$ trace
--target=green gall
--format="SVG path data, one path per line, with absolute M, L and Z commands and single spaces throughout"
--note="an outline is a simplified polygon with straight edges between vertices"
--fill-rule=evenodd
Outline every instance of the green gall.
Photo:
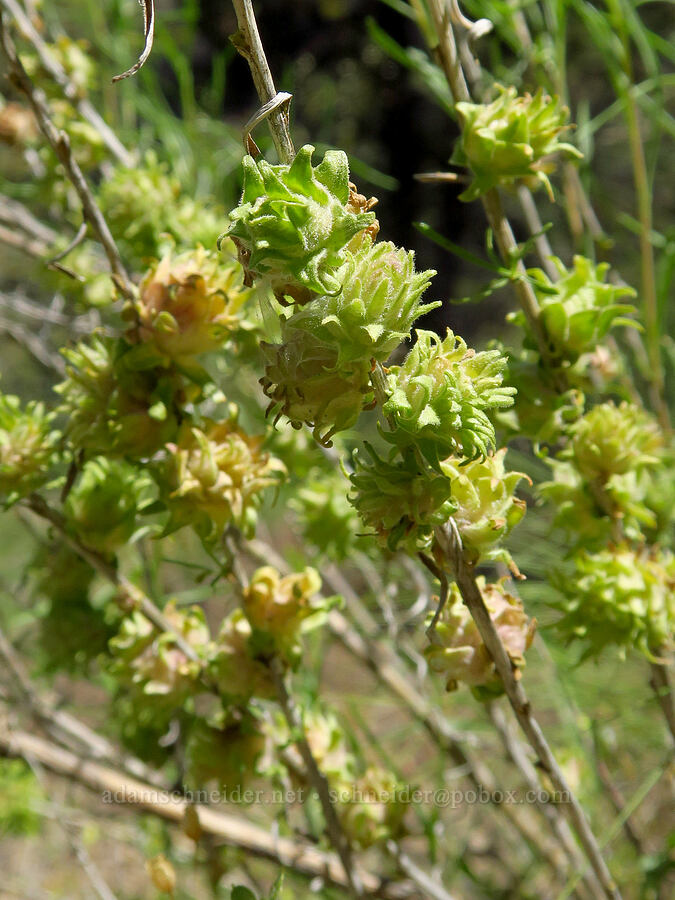
M 118 684 L 124 688 L 136 709 L 150 711 L 158 722 L 165 722 L 185 705 L 186 701 L 200 691 L 201 660 L 206 660 L 210 651 L 210 635 L 203 612 L 199 607 L 180 609 L 171 601 L 162 611 L 173 632 L 159 632 L 145 616 L 136 610 L 122 620 L 118 634 L 109 642 L 112 658 L 110 669 Z M 190 659 L 177 644 L 174 635 L 179 635 L 192 649 L 199 659 Z
M 38 637 L 43 671 L 50 672 L 62 670 L 72 674 L 87 676 L 97 656 L 106 651 L 108 641 L 114 632 L 114 621 L 119 613 L 108 591 L 93 590 L 94 570 L 67 543 L 56 543 L 40 547 L 32 566 L 37 580 L 37 595 L 46 607 L 38 621 L 39 633 Z
M 503 687 L 491 656 L 482 639 L 475 623 L 463 601 L 457 585 L 452 584 L 446 605 L 436 625 L 432 642 L 423 652 L 431 669 L 442 674 L 446 679 L 446 690 L 455 691 L 460 682 L 470 686 L 478 695 L 489 699 L 503 692 Z M 486 607 L 503 645 L 513 665 L 520 669 L 525 663 L 525 653 L 532 643 L 536 626 L 535 619 L 528 620 L 521 601 L 506 590 L 501 582 L 487 583 L 482 575 L 476 579 Z
M 567 431 L 569 427 L 584 414 L 585 396 L 583 390 L 576 386 L 561 393 L 557 388 L 553 376 L 553 370 L 541 366 L 538 354 L 528 349 L 510 356 L 508 366 L 509 382 L 515 389 L 515 407 L 496 414 L 497 423 L 514 435 L 527 436 L 536 444 L 556 444 Z M 588 379 L 583 379 L 584 390 L 593 387 Z M 568 381 L 572 373 L 568 370 Z
M 138 299 L 125 308 L 124 317 L 132 323 L 126 338 L 132 343 L 152 343 L 160 355 L 179 360 L 183 358 L 218 349 L 239 325 L 241 309 L 251 292 L 243 288 L 241 268 L 237 264 L 225 265 L 221 259 L 200 247 L 174 257 L 169 253 L 147 273 L 140 286 Z
M 410 803 L 411 792 L 408 786 L 400 783 L 391 772 L 376 766 L 369 766 L 363 774 L 354 781 L 340 785 L 337 789 L 337 811 L 345 834 L 352 844 L 361 850 L 399 838 L 403 831 L 403 820 Z
M 623 474 L 613 474 L 601 483 L 584 477 L 573 462 L 552 459 L 547 461 L 552 470 L 553 480 L 540 484 L 538 490 L 542 497 L 551 503 L 554 509 L 554 524 L 564 530 L 574 549 L 600 549 L 615 538 L 617 526 L 628 539 L 644 542 L 645 533 L 658 526 L 656 518 L 646 501 L 650 482 L 648 471 L 630 471 Z
M 624 402 L 618 406 L 609 402 L 594 407 L 569 429 L 570 445 L 560 456 L 572 460 L 579 471 L 585 478 L 603 483 L 613 475 L 620 475 L 631 471 L 658 464 L 663 445 L 663 436 L 656 420 L 648 413 L 636 405 Z
M 576 255 L 573 270 L 568 270 L 558 258 L 553 260 L 561 276 L 553 283 L 542 269 L 530 269 L 527 274 L 535 280 L 535 290 L 539 303 L 541 320 L 551 353 L 555 359 L 575 362 L 581 354 L 593 351 L 611 328 L 621 325 L 637 326 L 635 321 L 626 317 L 635 313 L 635 306 L 616 302 L 623 297 L 635 297 L 635 292 L 631 287 L 608 284 L 604 282 L 610 266 L 606 262 L 596 265 L 589 259 Z M 531 349 L 537 349 L 536 341 L 531 333 L 525 315 L 520 311 L 511 314 L 508 318 L 526 330 L 525 346 Z
M 170 512 L 168 531 L 191 524 L 203 538 L 214 539 L 230 521 L 249 535 L 254 530 L 257 509 L 267 488 L 278 485 L 286 470 L 281 462 L 262 450 L 263 437 L 247 435 L 237 424 L 234 417 L 221 423 L 205 421 L 202 428 L 192 427 L 187 422 L 182 426 L 177 443 L 166 444 L 167 457 L 159 479 L 163 498 Z
M 182 379 L 171 371 L 161 368 L 140 368 L 134 364 L 134 349 L 123 340 L 94 336 L 88 341 L 62 351 L 67 361 L 65 381 L 54 388 L 63 397 L 59 410 L 67 416 L 65 434 L 69 444 L 78 450 L 115 457 L 122 456 L 137 459 L 150 457 L 167 442 L 176 439 L 179 409 L 188 399 Z
M 384 414 L 391 417 L 396 428 L 384 436 L 398 446 L 415 445 L 433 466 L 450 454 L 472 458 L 485 457 L 495 445 L 495 430 L 486 412 L 506 408 L 513 404 L 514 387 L 502 385 L 507 359 L 497 350 L 475 352 L 449 330 L 443 341 L 433 332 L 417 330 L 418 339 L 402 366 L 391 367 L 388 379 L 389 396 L 383 407 Z
M 410 452 L 392 461 L 382 459 L 370 445 L 365 444 L 365 454 L 355 453 L 354 471 L 350 478 L 353 490 L 349 498 L 365 525 L 373 531 L 381 543 L 391 551 L 402 545 L 414 553 L 432 544 L 434 527 L 445 524 L 456 509 L 450 479 L 445 475 L 421 467 L 414 453 Z
M 36 489 L 48 478 L 50 466 L 54 457 L 54 447 L 60 435 L 51 429 L 55 413 L 48 412 L 42 403 L 30 402 L 23 408 L 18 397 L 0 393 L 0 499 L 12 502 Z
M 360 527 L 358 515 L 346 496 L 348 485 L 344 476 L 339 472 L 328 475 L 314 471 L 310 473 L 289 504 L 297 514 L 305 541 L 320 553 L 335 561 L 341 561 L 347 558 L 354 549 L 354 541 Z
M 341 284 L 336 271 L 345 261 L 344 249 L 351 239 L 374 222 L 374 213 L 355 213 L 349 209 L 349 177 L 347 155 L 341 151 L 327 151 L 320 165 L 312 166 L 313 145 L 301 147 L 291 165 L 271 165 L 263 159 L 243 158 L 244 184 L 240 205 L 230 213 L 231 224 L 226 234 L 235 239 L 243 252 L 243 260 L 252 278 L 265 280 L 279 296 L 295 297 L 299 287 L 322 295 L 339 292 Z
M 315 569 L 307 568 L 301 573 L 293 573 L 282 577 L 276 569 L 268 565 L 257 570 L 243 593 L 242 609 L 253 630 L 252 647 L 263 657 L 278 655 L 291 665 L 299 660 L 301 652 L 299 641 L 300 633 L 317 624 L 324 618 L 329 604 L 318 595 L 321 588 L 321 579 Z
M 130 541 L 136 529 L 136 517 L 144 505 L 148 505 L 151 483 L 147 476 L 128 463 L 103 457 L 97 457 L 86 462 L 64 505 L 64 512 L 68 526 L 86 546 L 105 554 L 110 554 Z
M 227 702 L 243 707 L 254 697 L 261 699 L 271 699 L 276 697 L 276 691 L 268 665 L 256 657 L 255 651 L 252 645 L 252 627 L 241 609 L 236 609 L 224 619 L 209 660 L 209 673 L 217 685 L 219 695 Z
M 593 553 L 580 552 L 575 558 L 575 571 L 572 577 L 563 577 L 561 588 L 565 598 L 559 605 L 564 614 L 556 626 L 568 642 L 581 641 L 587 646 L 583 657 L 596 656 L 608 645 L 637 649 L 653 661 L 665 662 L 664 658 L 673 648 L 673 629 L 675 625 L 675 557 L 668 551 L 655 548 L 634 550 L 623 545 Z
M 462 127 L 462 134 L 452 158 L 453 163 L 470 167 L 475 177 L 470 187 L 459 196 L 461 200 L 470 201 L 498 186 L 511 186 L 523 179 L 531 188 L 543 183 L 552 199 L 552 190 L 547 176 L 556 167 L 551 158 L 555 153 L 562 152 L 578 157 L 583 155 L 571 144 L 559 141 L 560 134 L 571 126 L 566 124 L 569 110 L 556 98 L 551 98 L 540 89 L 534 96 L 527 94 L 519 97 L 515 88 L 498 85 L 499 96 L 490 104 L 474 104 L 462 101 L 455 105 Z
M 62 67 L 72 85 L 73 99 L 83 99 L 98 82 L 96 66 L 93 57 L 91 44 L 86 39 L 73 39 L 66 35 L 62 34 L 49 43 L 49 58 Z M 26 52 L 23 62 L 29 75 L 39 77 L 47 73 L 38 54 L 31 52 Z M 61 93 L 54 84 L 55 92 L 58 96 Z
M 306 705 L 302 710 L 302 727 L 304 736 L 320 771 L 325 775 L 330 787 L 334 790 L 341 786 L 348 788 L 356 779 L 358 771 L 357 761 L 346 740 L 344 727 L 333 712 L 324 710 L 317 702 Z M 268 733 L 275 746 L 284 748 L 284 755 L 291 763 L 287 772 L 295 785 L 306 785 L 306 775 L 304 763 L 285 718 L 280 714 L 270 720 L 267 726 Z
M 672 547 L 673 540 L 675 535 L 675 480 L 672 475 L 675 468 L 675 447 L 671 446 L 664 454 L 661 465 L 646 471 L 646 478 L 644 500 L 645 504 L 653 518 L 652 522 L 646 527 L 645 532 L 649 543 Z
M 367 238 L 356 253 L 346 251 L 346 262 L 340 272 L 342 290 L 335 294 L 318 297 L 299 309 L 286 323 L 287 328 L 305 330 L 337 350 L 339 367 L 371 357 L 383 363 L 402 341 L 407 339 L 412 325 L 421 316 L 440 305 L 440 301 L 423 305 L 420 299 L 430 282 L 434 271 L 416 272 L 414 265 L 414 252 L 397 248 L 390 242 L 373 244 Z
M 346 744 L 344 728 L 333 713 L 320 711 L 315 706 L 303 711 L 303 724 L 304 734 L 319 768 L 326 776 L 331 784 L 353 781 L 356 774 L 356 760 Z M 302 763 L 298 752 L 298 762 Z M 291 737 L 287 734 L 286 741 Z
M 467 463 L 450 457 L 441 463 L 441 468 L 449 482 L 455 508 L 453 518 L 461 537 L 465 559 L 471 564 L 489 560 L 500 560 L 509 565 L 515 574 L 519 574 L 508 552 L 498 545 L 520 521 L 526 512 L 526 502 L 513 495 L 521 479 L 529 480 L 524 473 L 506 470 L 504 465 L 506 453 L 505 448 L 482 460 L 474 460 Z
M 312 427 L 315 439 L 325 446 L 330 446 L 330 440 L 333 435 L 354 425 L 363 409 L 373 404 L 373 397 L 370 381 L 370 365 L 368 360 L 357 361 L 343 368 L 338 365 L 338 351 L 304 332 L 295 332 L 282 344 L 262 343 L 262 347 L 267 363 L 264 375 L 260 382 L 270 402 L 267 413 L 275 413 L 275 421 L 283 414 L 289 419 L 292 426 L 298 430 L 304 423 Z
M 198 789 L 209 783 L 214 783 L 227 794 L 244 785 L 256 772 L 257 763 L 266 746 L 266 739 L 257 719 L 245 713 L 237 716 L 223 714 L 215 721 L 196 720 L 191 729 L 187 749 L 189 781 Z
M 114 235 L 137 266 L 143 266 L 151 259 L 159 257 L 168 242 L 180 250 L 192 248 L 199 244 L 208 248 L 215 247 L 222 215 L 220 210 L 183 193 L 178 179 L 170 175 L 168 165 L 158 162 L 155 153 L 147 153 L 142 164 L 131 169 L 117 168 L 110 177 L 103 180 L 98 200 Z

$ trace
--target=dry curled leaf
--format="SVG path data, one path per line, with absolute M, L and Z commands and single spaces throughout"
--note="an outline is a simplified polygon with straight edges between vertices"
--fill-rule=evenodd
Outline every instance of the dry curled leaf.
M 114 83 L 135 75 L 142 67 L 149 57 L 152 50 L 154 39 L 155 12 L 154 7 L 154 0 L 138 0 L 143 7 L 145 44 L 143 51 L 135 64 L 124 73 L 114 76 L 112 80 Z

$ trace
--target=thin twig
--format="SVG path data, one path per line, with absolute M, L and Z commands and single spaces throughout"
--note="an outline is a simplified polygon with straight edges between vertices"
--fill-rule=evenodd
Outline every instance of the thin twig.
M 131 778 L 110 767 L 102 765 L 31 734 L 15 730 L 11 732 L 0 731 L 0 755 L 16 758 L 32 757 L 55 774 L 66 777 L 91 789 L 104 801 L 114 804 L 131 806 L 148 812 L 170 822 L 181 825 L 190 803 L 171 792 L 159 790 L 151 784 Z M 305 842 L 274 835 L 270 830 L 253 824 L 241 817 L 218 811 L 209 807 L 191 805 L 196 812 L 201 830 L 229 845 L 311 877 L 321 877 L 339 887 L 345 888 L 347 884 L 339 858 L 334 854 L 324 852 Z M 365 872 L 361 875 L 365 890 L 370 894 L 392 900 L 401 900 L 416 893 L 416 888 L 404 883 L 387 883 Z
M 673 689 L 671 684 L 667 666 L 663 664 L 652 663 L 650 665 L 651 673 L 650 684 L 655 693 L 658 702 L 661 708 L 671 736 L 673 743 L 675 743 L 675 705 L 673 699 Z M 667 656 L 665 650 L 663 656 Z
M 231 39 L 237 50 L 248 62 L 256 90 L 263 106 L 275 100 L 277 92 L 260 37 L 251 0 L 232 0 L 237 19 L 239 32 Z M 287 104 L 282 104 L 271 111 L 267 119 L 279 158 L 282 163 L 290 163 L 296 155 L 289 130 L 288 109 Z
M 99 553 L 89 548 L 69 532 L 62 515 L 49 507 L 43 498 L 37 494 L 32 494 L 23 504 L 34 513 L 51 524 L 67 544 L 96 571 L 117 588 L 131 607 L 139 610 L 158 630 L 171 636 L 172 640 L 188 659 L 194 662 L 202 663 L 194 648 L 180 635 L 176 632 L 169 621 L 151 599 L 138 587 L 131 582 L 110 562 Z
M 509 657 L 487 609 L 473 571 L 468 565 L 456 544 L 453 531 L 447 528 L 437 528 L 436 533 L 437 540 L 446 558 L 463 599 L 476 624 L 482 639 L 493 660 L 517 719 L 528 741 L 537 755 L 538 763 L 550 778 L 555 790 L 569 800 L 563 806 L 606 895 L 611 900 L 620 900 L 621 894 L 604 860 L 597 841 L 580 804 L 567 782 L 532 711 L 531 705 L 523 686 L 515 674 Z
M 622 821 L 622 828 L 628 840 L 632 845 L 639 856 L 643 858 L 647 855 L 647 851 L 629 816 L 625 814 L 626 800 L 614 782 L 606 762 L 600 756 L 596 747 L 596 772 L 617 813 Z
M 270 667 L 277 693 L 278 700 L 296 746 L 303 760 L 308 778 L 312 786 L 317 793 L 322 809 L 329 837 L 341 860 L 351 896 L 357 898 L 362 897 L 364 893 L 362 880 L 355 867 L 350 844 L 343 830 L 331 798 L 328 781 L 320 769 L 306 738 L 300 715 L 288 690 L 283 665 L 277 657 L 271 660 Z
M 139 760 L 113 746 L 107 739 L 92 730 L 86 725 L 64 710 L 55 708 L 52 702 L 39 693 L 29 678 L 17 652 L 0 628 L 0 655 L 11 677 L 10 687 L 15 696 L 26 704 L 35 718 L 54 739 L 76 751 L 85 753 L 88 757 L 122 766 L 125 772 L 132 776 L 141 778 L 158 786 L 163 786 L 164 780 L 161 776 Z
M 554 253 L 543 227 L 532 192 L 526 187 L 522 185 L 518 189 L 518 196 L 528 227 L 534 238 L 534 244 L 543 268 L 551 281 L 558 281 L 559 273 L 552 260 Z
M 8 335 L 18 344 L 23 347 L 40 363 L 47 368 L 57 372 L 58 376 L 63 376 L 66 370 L 64 361 L 59 355 L 50 351 L 38 336 L 20 324 L 0 315 L 0 332 L 4 332 Z
M 440 586 L 440 594 L 437 606 L 431 621 L 426 630 L 426 635 L 431 642 L 437 641 L 436 632 L 436 627 L 447 602 L 449 589 L 448 580 L 445 574 L 427 554 L 420 552 L 418 555 L 420 560 L 431 573 L 439 582 Z
M 77 88 L 70 79 L 64 69 L 52 55 L 49 48 L 19 4 L 16 0 L 0 0 L 1 4 L 13 18 L 22 36 L 32 44 L 44 68 L 61 88 L 65 97 L 71 101 L 85 120 L 89 122 L 99 134 L 110 151 L 123 166 L 130 168 L 134 165 L 134 158 L 123 145 L 115 133 L 105 122 L 89 100 L 80 96 Z
M 84 241 L 86 237 L 88 227 L 86 222 L 82 222 L 76 234 L 64 249 L 62 250 L 49 260 L 48 266 L 52 266 L 62 260 Z
M 10 64 L 10 78 L 18 89 L 25 95 L 35 114 L 42 131 L 65 170 L 67 175 L 79 197 L 85 219 L 90 223 L 107 256 L 113 278 L 119 289 L 128 300 L 134 297 L 134 290 L 106 221 L 92 194 L 85 178 L 72 152 L 68 135 L 54 126 L 42 92 L 37 89 L 26 72 L 18 56 L 5 22 L 4 15 L 0 14 L 2 25 L 1 31 L 3 48 Z
M 568 824 L 561 814 L 557 805 L 541 800 L 541 784 L 535 769 L 524 748 L 510 729 L 502 710 L 494 701 L 487 705 L 487 711 L 494 726 L 501 739 L 506 753 L 523 777 L 529 789 L 537 799 L 537 804 L 563 849 L 571 865 L 572 871 L 578 871 L 584 866 L 585 862 L 574 839 Z M 595 878 L 585 878 L 585 886 L 593 897 L 603 897 L 604 893 Z M 585 891 L 583 896 L 590 896 Z
M 28 234 L 47 245 L 54 245 L 59 240 L 59 232 L 50 226 L 37 219 L 25 205 L 8 196 L 0 194 L 0 221 L 20 228 Z
M 388 841 L 386 847 L 401 869 L 424 893 L 424 897 L 430 900 L 453 900 L 453 896 L 438 882 L 432 878 L 411 860 L 395 841 Z
M 123 73 L 112 78 L 112 82 L 115 83 L 135 75 L 143 66 L 149 57 L 154 43 L 155 17 L 154 0 L 140 0 L 143 7 L 144 23 L 144 35 L 145 41 L 144 48 L 136 63 Z
M 21 291 L 17 290 L 7 293 L 0 293 L 0 306 L 28 319 L 64 327 L 71 332 L 82 334 L 89 334 L 100 324 L 96 316 L 91 316 L 95 311 L 91 310 L 85 314 L 77 316 L 71 316 L 45 306 L 37 301 L 31 299 Z
M 7 228 L 0 224 L 0 242 L 24 253 L 29 256 L 39 259 L 44 259 L 48 252 L 48 247 L 36 238 L 17 230 Z

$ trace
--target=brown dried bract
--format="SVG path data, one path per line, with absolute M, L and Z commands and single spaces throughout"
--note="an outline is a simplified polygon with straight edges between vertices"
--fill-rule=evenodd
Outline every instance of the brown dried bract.
M 354 183 L 349 182 L 349 196 L 346 207 L 349 211 L 355 214 L 366 213 L 372 211 L 379 201 L 376 197 L 367 198 L 363 195 L 359 193 Z M 379 222 L 376 218 L 371 225 L 364 229 L 364 232 L 369 235 L 374 242 L 380 230 Z

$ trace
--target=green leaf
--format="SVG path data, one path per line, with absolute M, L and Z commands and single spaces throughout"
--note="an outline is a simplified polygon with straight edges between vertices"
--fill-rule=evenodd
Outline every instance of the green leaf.
M 248 888 L 244 886 L 236 886 L 232 888 L 231 895 L 231 900 L 257 900 L 256 895 Z

